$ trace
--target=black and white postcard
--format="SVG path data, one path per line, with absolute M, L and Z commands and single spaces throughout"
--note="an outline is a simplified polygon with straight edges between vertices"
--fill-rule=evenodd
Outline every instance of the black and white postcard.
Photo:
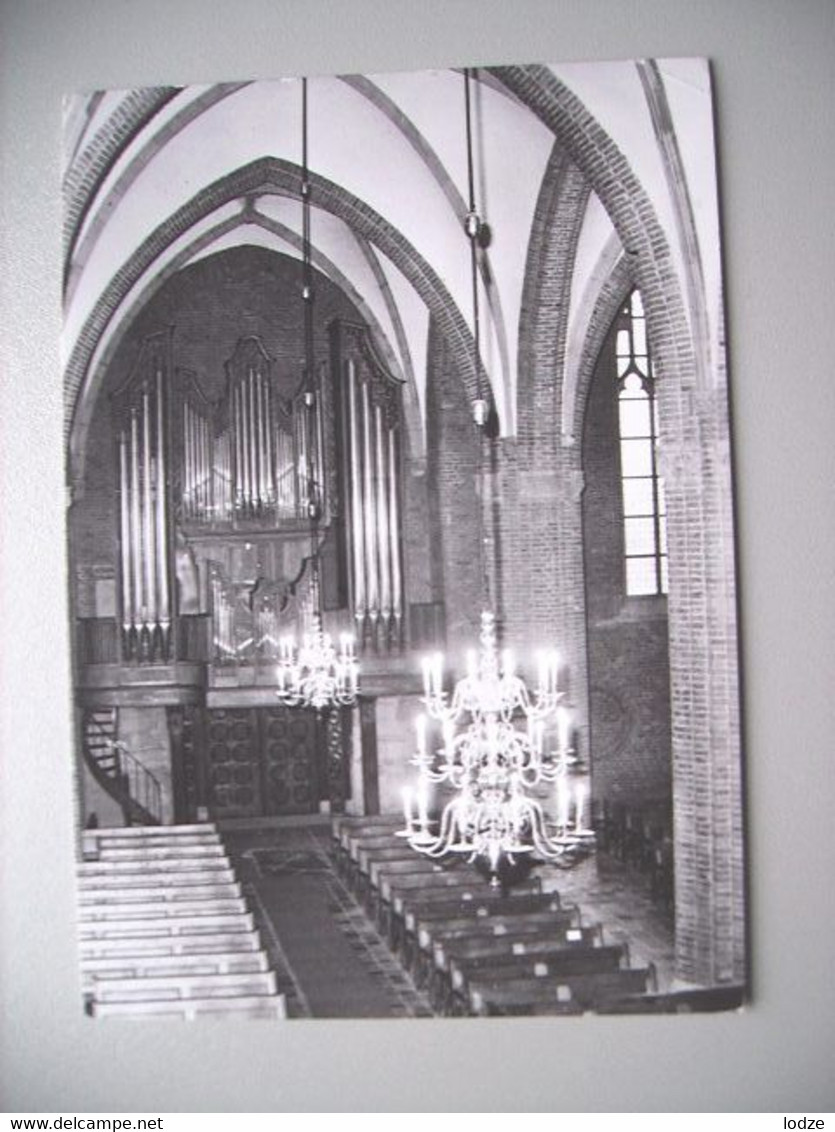
M 92 1016 L 272 1019 L 673 1013 L 738 1008 L 747 990 L 736 580 L 722 273 L 710 64 L 700 58 L 521 65 L 101 91 L 67 96 L 64 120 L 64 363 L 78 832 L 79 949 L 83 1006 Z

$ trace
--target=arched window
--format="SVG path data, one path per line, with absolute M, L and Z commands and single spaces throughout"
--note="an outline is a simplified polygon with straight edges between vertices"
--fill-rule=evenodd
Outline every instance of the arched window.
M 628 297 L 617 319 L 616 350 L 621 481 L 623 509 L 626 592 L 628 596 L 649 596 L 667 594 L 667 558 L 666 513 L 662 480 L 658 473 L 657 455 L 658 433 L 657 404 L 644 310 L 640 292 L 636 289 Z

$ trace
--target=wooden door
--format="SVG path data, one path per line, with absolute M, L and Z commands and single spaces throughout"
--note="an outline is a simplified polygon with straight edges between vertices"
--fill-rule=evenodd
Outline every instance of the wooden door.
M 177 821 L 197 821 L 198 811 L 205 807 L 211 819 L 266 817 L 318 813 L 322 801 L 329 802 L 334 812 L 342 811 L 349 789 L 347 745 L 351 734 L 340 710 L 319 716 L 312 710 L 279 706 L 263 708 L 169 708 L 169 731 L 171 739 Z
M 209 709 L 206 714 L 205 776 L 210 816 L 215 818 L 263 816 L 263 794 L 259 729 L 256 710 L 248 708 L 231 709 Z
M 296 708 L 277 707 L 258 709 L 263 780 L 262 810 L 263 816 L 274 816 L 317 812 L 319 807 L 319 784 L 317 770 L 319 739 L 319 726 L 315 711 Z

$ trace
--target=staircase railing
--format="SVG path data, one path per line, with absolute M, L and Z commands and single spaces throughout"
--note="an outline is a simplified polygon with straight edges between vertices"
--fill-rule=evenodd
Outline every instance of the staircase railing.
M 121 804 L 126 824 L 163 824 L 162 788 L 158 779 L 131 751 L 125 742 L 116 738 L 107 731 L 93 715 L 87 715 L 84 722 L 84 752 L 86 761 L 93 771 L 95 779 Z M 97 749 L 106 752 L 108 757 L 106 766 L 93 755 L 90 741 L 91 735 L 98 735 Z
M 162 824 L 162 787 L 156 776 L 143 765 L 122 741 L 116 740 L 113 745 L 117 764 L 117 773 L 126 787 L 129 798 L 140 806 L 153 820 L 154 824 Z

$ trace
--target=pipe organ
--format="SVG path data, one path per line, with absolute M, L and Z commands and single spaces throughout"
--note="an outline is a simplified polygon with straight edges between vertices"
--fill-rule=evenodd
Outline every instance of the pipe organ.
M 202 524 L 252 522 L 274 526 L 304 514 L 296 484 L 296 466 L 298 439 L 294 439 L 292 407 L 278 395 L 271 373 L 271 362 L 258 339 L 242 338 L 226 365 L 226 394 L 219 402 L 211 403 L 202 394 L 193 375 L 178 370 L 180 421 L 178 430 L 181 458 L 178 507 L 183 521 Z
M 332 325 L 332 366 L 318 368 L 314 384 L 283 394 L 266 351 L 256 337 L 241 338 L 226 365 L 223 396 L 213 400 L 205 395 L 194 373 L 172 365 L 172 330 L 146 338 L 130 377 L 112 396 L 118 488 L 120 659 L 137 663 L 170 663 L 178 660 L 179 615 L 211 617 L 213 663 L 225 665 L 274 662 L 280 638 L 309 604 L 311 536 L 316 537 L 323 610 L 333 624 L 354 620 L 359 647 L 380 652 L 399 651 L 403 644 L 403 588 L 401 550 L 400 458 L 400 387 L 377 360 L 365 328 L 339 322 Z M 181 581 L 174 541 L 188 553 L 196 579 L 190 607 L 179 609 Z
M 120 570 L 119 599 L 123 658 L 135 660 L 164 661 L 171 655 L 173 613 L 169 516 L 167 482 L 169 473 L 168 416 L 167 408 L 170 367 L 170 343 L 167 335 L 157 335 L 145 342 L 132 377 L 113 397 L 118 473 L 118 515 L 120 542 Z
M 342 384 L 343 459 L 345 471 L 345 499 L 351 602 L 359 642 L 380 652 L 399 649 L 403 642 L 403 594 L 401 557 L 400 476 L 400 434 L 401 420 L 399 383 L 389 375 L 376 358 L 365 329 L 344 324 L 337 330 Z

